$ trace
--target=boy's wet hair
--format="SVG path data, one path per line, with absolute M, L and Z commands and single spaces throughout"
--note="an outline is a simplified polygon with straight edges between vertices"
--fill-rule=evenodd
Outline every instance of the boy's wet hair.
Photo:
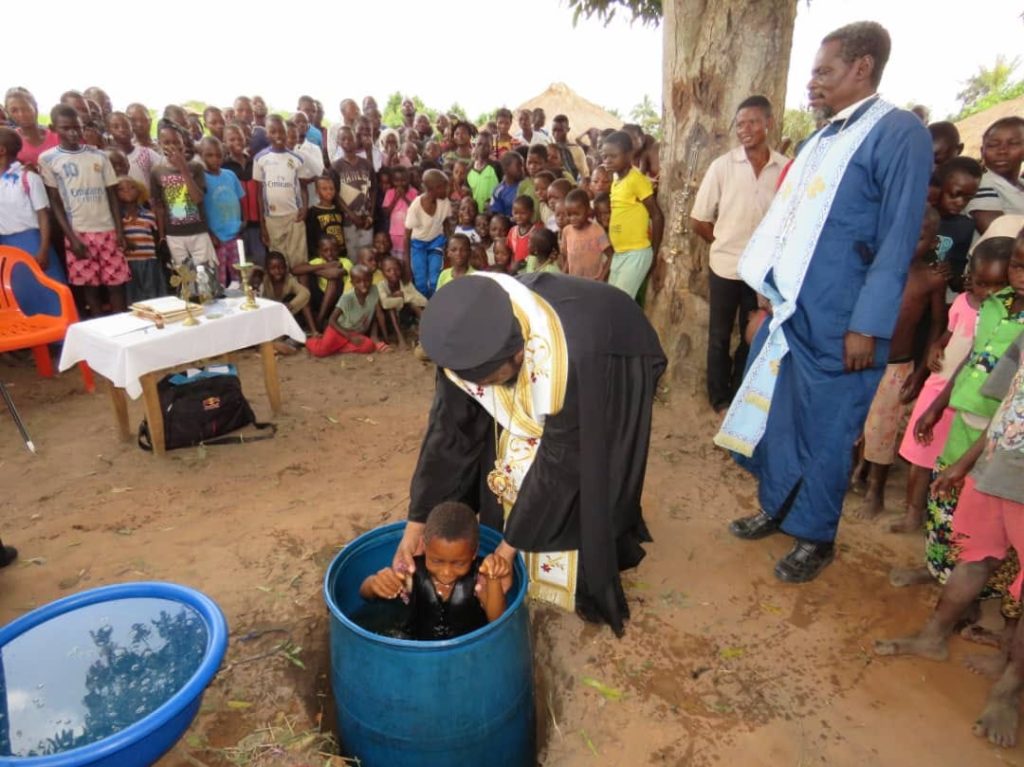
M 529 243 L 529 249 L 532 254 L 542 258 L 549 258 L 557 249 L 557 237 L 553 232 L 545 227 L 536 229 L 531 235 Z
M 995 131 L 1006 128 L 1017 128 L 1024 131 L 1024 117 L 1013 115 L 998 119 L 986 128 L 983 135 L 983 140 L 987 139 L 990 134 Z
M 936 169 L 934 176 L 935 185 L 940 186 L 944 184 L 949 177 L 955 173 L 963 173 L 977 179 L 981 179 L 984 171 L 981 165 L 975 159 L 968 157 L 959 156 L 949 160 Z
M 574 204 L 579 204 L 589 209 L 590 204 L 590 199 L 588 195 L 584 190 L 577 188 L 568 192 L 564 199 L 565 205 Z
M 474 511 L 466 504 L 459 502 L 443 502 L 434 507 L 428 516 L 422 535 L 425 544 L 436 538 L 448 541 L 469 541 L 474 549 L 478 547 L 479 537 L 479 524 Z
M 513 205 L 518 205 L 526 208 L 532 213 L 535 209 L 535 204 L 533 198 L 527 195 L 520 195 L 515 198 Z

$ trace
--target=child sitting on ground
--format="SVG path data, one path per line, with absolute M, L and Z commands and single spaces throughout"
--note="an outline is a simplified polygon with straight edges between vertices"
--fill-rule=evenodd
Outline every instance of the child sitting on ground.
M 934 259 L 939 220 L 939 213 L 929 205 L 925 213 L 920 234 L 909 269 L 898 318 L 891 339 L 887 366 L 869 410 L 864 427 L 862 472 L 867 471 L 867 486 L 863 503 L 856 513 L 862 519 L 873 519 L 883 512 L 885 486 L 890 468 L 895 459 L 900 428 L 906 413 L 907 403 L 913 400 L 923 383 L 928 367 L 923 363 L 914 371 L 917 355 L 914 349 L 918 326 L 925 314 L 929 314 L 930 326 L 926 349 L 939 338 L 946 323 L 946 272 L 939 269 Z
M 929 350 L 927 366 L 931 372 L 918 395 L 909 423 L 912 427 L 941 393 L 971 348 L 980 305 L 992 293 L 1007 286 L 1005 264 L 1008 260 L 1010 245 L 1006 243 L 1004 254 L 997 256 L 995 240 L 981 242 L 973 251 L 966 279 L 967 290 L 957 296 L 949 310 L 947 330 Z M 920 528 L 924 519 L 932 470 L 944 446 L 954 413 L 947 407 L 933 428 L 933 438 L 930 445 L 920 444 L 915 438 L 913 428 L 906 428 L 898 454 L 910 464 L 907 488 L 907 506 L 905 515 L 890 527 L 891 532 L 912 532 Z M 891 577 L 896 585 L 901 585 L 901 571 L 895 571 Z M 925 568 L 924 577 L 930 577 Z
M 469 265 L 471 250 L 471 244 L 468 238 L 462 234 L 453 234 L 448 243 L 447 256 L 451 266 L 441 272 L 437 284 L 438 291 L 450 281 L 457 278 L 477 271 Z
M 311 259 L 307 264 L 296 265 L 295 274 L 312 274 L 316 279 L 310 280 L 310 290 L 312 298 L 313 309 L 317 314 L 317 327 L 326 331 L 327 318 L 342 294 L 352 289 L 349 275 L 353 266 L 350 259 L 339 256 L 339 248 L 337 240 L 329 234 L 324 234 L 320 238 L 316 257 Z
M 382 261 L 382 270 L 385 280 L 377 286 L 380 304 L 388 316 L 397 335 L 400 348 L 404 349 L 404 339 L 400 330 L 400 312 L 408 309 L 418 320 L 427 304 L 427 300 L 415 287 L 411 282 L 404 280 L 400 262 L 392 256 L 388 256 Z
M 371 276 L 371 283 L 375 287 L 384 281 L 384 277 L 379 268 L 379 258 L 376 251 L 373 247 L 361 247 L 358 253 L 358 263 L 366 267 Z
M 391 351 L 386 343 L 378 341 L 379 328 L 385 328 L 385 319 L 380 304 L 377 290 L 373 287 L 371 274 L 365 266 L 359 264 L 351 268 L 352 290 L 342 294 L 331 316 L 323 337 L 310 339 L 305 346 L 312 356 L 324 357 L 339 353 L 355 353 L 366 354 Z
M 527 257 L 524 272 L 528 273 L 537 272 L 545 272 L 562 273 L 558 261 L 557 237 L 549 230 L 539 226 L 533 229 L 529 242 L 530 255 Z
M 423 174 L 424 193 L 415 199 L 408 211 L 405 223 L 405 261 L 410 264 L 414 283 L 419 291 L 429 299 L 436 289 L 443 262 L 443 253 L 450 229 L 451 205 L 447 197 L 448 179 L 441 170 L 431 169 Z
M 562 233 L 561 253 L 565 271 L 570 275 L 604 282 L 608 275 L 613 251 L 605 230 L 591 218 L 592 212 L 588 195 L 581 189 L 574 189 L 566 197 L 564 203 L 569 223 Z
M 320 338 L 310 307 L 310 291 L 305 287 L 289 272 L 286 257 L 277 251 L 269 251 L 263 268 L 257 267 L 253 273 L 255 279 L 260 279 L 260 295 L 265 298 L 285 304 L 293 315 L 302 315 L 313 338 Z M 275 350 L 284 354 L 292 354 L 296 351 L 290 339 L 274 341 Z
M 144 206 L 149 199 L 147 186 L 129 175 L 118 179 L 117 195 L 121 206 L 121 221 L 127 247 L 126 256 L 132 277 L 127 286 L 127 300 L 129 304 L 167 295 L 167 283 L 162 266 L 156 254 L 156 242 L 158 231 L 155 215 Z
M 471 632 L 498 619 L 506 609 L 506 594 L 512 583 L 512 570 L 507 560 L 493 553 L 484 558 L 479 557 L 479 525 L 472 509 L 459 502 L 443 502 L 431 510 L 423 529 L 424 554 L 414 558 L 415 571 L 411 573 L 399 572 L 389 567 L 369 576 L 360 587 L 360 594 L 366 599 L 395 599 L 401 597 L 408 600 L 407 632 L 416 640 L 446 640 Z

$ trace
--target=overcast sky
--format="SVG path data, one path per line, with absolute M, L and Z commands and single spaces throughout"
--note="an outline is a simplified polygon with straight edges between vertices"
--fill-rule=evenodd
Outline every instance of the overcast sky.
M 518 0 L 510 5 L 489 0 L 392 0 L 386 3 L 349 0 L 310 0 L 280 6 L 280 18 L 273 21 L 262 3 L 214 2 L 172 5 L 105 0 L 86 3 L 55 0 L 45 4 L 45 17 L 63 19 L 47 24 L 38 7 L 22 2 L 5 3 L 6 29 L 4 44 L 6 77 L 33 90 L 44 110 L 54 103 L 63 90 L 98 84 L 106 88 L 118 109 L 137 99 L 154 108 L 190 99 L 228 105 L 239 92 L 262 94 L 275 109 L 293 109 L 297 95 L 306 91 L 325 102 L 329 119 L 335 119 L 340 98 L 373 94 L 382 102 L 394 90 L 421 96 L 430 107 L 445 108 L 457 100 L 472 117 L 501 104 L 514 106 L 540 93 L 552 82 L 565 81 L 582 96 L 626 115 L 646 92 L 660 105 L 662 32 L 617 21 L 606 28 L 594 20 L 572 28 L 570 11 L 558 0 Z M 841 24 L 864 18 L 882 22 L 893 34 L 893 55 L 883 83 L 883 94 L 901 105 L 910 100 L 926 103 L 939 118 L 957 109 L 955 97 L 962 81 L 1001 52 L 1012 55 L 1024 52 L 1021 0 L 811 0 L 800 0 L 787 99 L 789 106 L 800 106 L 813 55 L 822 36 Z

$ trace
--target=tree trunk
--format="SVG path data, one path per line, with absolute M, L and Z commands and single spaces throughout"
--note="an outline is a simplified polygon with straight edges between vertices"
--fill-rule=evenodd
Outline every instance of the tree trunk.
M 785 103 L 785 89 L 798 0 L 664 0 L 663 126 L 659 203 L 665 214 L 666 228 L 662 253 L 669 259 L 661 291 L 648 287 L 647 311 L 669 358 L 669 382 L 693 394 L 704 390 L 708 318 L 708 247 L 689 228 L 689 215 L 700 180 L 711 161 L 728 150 L 733 142 L 732 122 L 737 107 L 747 96 L 759 94 L 769 98 L 777 116 L 769 139 L 777 146 Z

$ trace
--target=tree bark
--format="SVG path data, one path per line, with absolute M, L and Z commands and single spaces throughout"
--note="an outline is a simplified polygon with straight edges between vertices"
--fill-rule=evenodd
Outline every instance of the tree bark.
M 748 96 L 758 94 L 768 97 L 777 115 L 770 139 L 776 146 L 780 135 L 797 0 L 664 0 L 663 126 L 659 203 L 666 216 L 666 230 L 661 254 L 669 260 L 660 292 L 649 285 L 647 313 L 658 332 L 669 360 L 669 381 L 693 394 L 704 391 L 708 319 L 708 248 L 689 228 L 689 215 L 699 183 L 711 161 L 728 150 L 733 142 L 732 120 L 738 105 Z

